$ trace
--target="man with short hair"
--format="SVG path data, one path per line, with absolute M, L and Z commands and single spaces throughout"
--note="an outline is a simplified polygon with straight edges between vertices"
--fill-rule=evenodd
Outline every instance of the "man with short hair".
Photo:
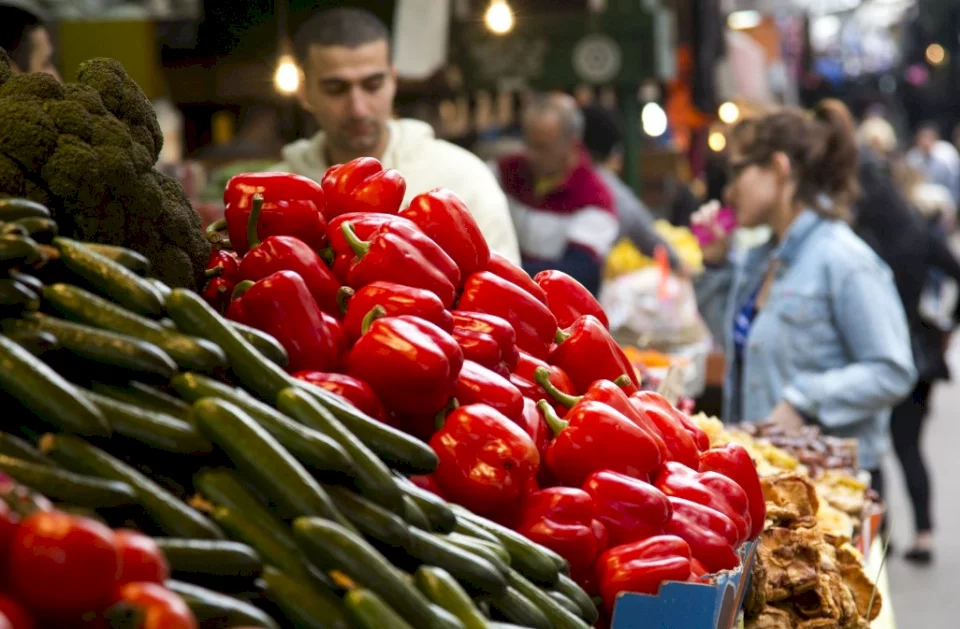
M 275 169 L 303 175 L 319 181 L 328 168 L 364 156 L 377 158 L 387 168 L 396 168 L 406 180 L 405 205 L 416 195 L 440 187 L 451 189 L 464 201 L 493 250 L 514 261 L 520 261 L 517 243 L 504 196 L 483 162 L 466 150 L 436 138 L 432 128 L 424 122 L 409 119 L 391 120 L 397 83 L 396 70 L 392 63 L 388 29 L 378 18 L 364 10 L 343 8 L 320 12 L 311 17 L 297 32 L 294 42 L 303 74 L 299 95 L 302 106 L 314 116 L 322 130 L 311 138 L 297 141 L 283 149 L 283 161 Z
M 26 0 L 0 0 L 0 47 L 6 50 L 11 60 L 11 68 L 14 73 L 48 73 L 60 81 L 60 76 L 54 63 L 54 48 L 50 34 L 42 20 L 40 12 L 33 2 Z
M 928 122 L 921 124 L 916 133 L 914 148 L 907 153 L 907 164 L 924 174 L 928 182 L 945 186 L 951 193 L 954 203 L 960 202 L 960 154 L 953 145 L 941 139 L 939 127 L 936 123 Z
M 584 141 L 597 173 L 613 194 L 620 225 L 620 237 L 628 238 L 637 249 L 653 259 L 657 247 L 662 246 L 667 254 L 672 269 L 681 271 L 683 266 L 672 249 L 655 230 L 653 215 L 647 207 L 619 177 L 623 167 L 623 133 L 619 121 L 610 109 L 597 105 L 592 105 L 584 108 L 585 128 Z
M 572 275 L 595 294 L 599 291 L 602 266 L 619 233 L 619 225 L 612 193 L 592 166 L 583 144 L 584 118 L 575 100 L 567 95 L 551 95 L 537 101 L 526 113 L 524 121 L 525 153 L 505 157 L 496 166 L 496 172 L 507 196 L 519 240 L 524 269 L 533 275 L 542 270 L 557 269 Z

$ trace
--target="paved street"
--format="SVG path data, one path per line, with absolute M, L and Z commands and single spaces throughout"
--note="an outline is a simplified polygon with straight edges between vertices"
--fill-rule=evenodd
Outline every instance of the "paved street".
M 960 381 L 940 385 L 934 396 L 934 408 L 924 436 L 926 450 L 931 464 L 934 486 L 935 521 L 938 547 L 934 566 L 925 569 L 917 568 L 899 559 L 895 552 L 889 560 L 889 577 L 898 629 L 929 629 L 952 628 L 960 626 L 960 582 L 957 577 L 960 572 L 960 537 L 955 526 L 960 518 L 960 487 L 957 483 L 960 470 Z M 890 487 L 890 503 L 895 550 L 900 553 L 910 544 L 913 523 L 899 467 L 892 455 L 886 467 Z M 960 376 L 960 347 L 955 343 L 949 360 L 954 373 Z

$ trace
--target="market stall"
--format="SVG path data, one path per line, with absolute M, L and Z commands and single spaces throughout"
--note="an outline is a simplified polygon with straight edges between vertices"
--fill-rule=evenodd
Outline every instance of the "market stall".
M 96 213 L 129 199 L 86 179 L 86 192 L 100 190 L 102 206 L 56 182 L 61 168 L 90 168 L 65 159 L 70 149 L 109 156 L 95 123 L 136 158 L 132 135 L 145 142 L 155 121 L 145 115 L 117 116 L 144 98 L 118 65 L 98 62 L 107 80 L 62 88 L 16 80 L 0 69 L 0 112 L 33 112 L 37 128 L 63 133 L 46 147 L 32 147 L 25 135 L 5 145 L 0 245 L 0 389 L 5 407 L 0 447 L 0 626 L 189 629 L 213 627 L 547 629 L 658 627 L 732 627 L 745 610 L 750 627 L 862 627 L 882 609 L 854 540 L 863 537 L 859 515 L 869 502 L 853 472 L 856 457 L 841 447 L 818 466 L 770 436 L 726 431 L 715 421 L 690 416 L 644 382 L 609 330 L 608 312 L 573 278 L 552 270 L 532 277 L 490 250 L 466 207 L 448 190 L 428 191 L 401 209 L 404 179 L 369 157 L 330 169 L 321 183 L 286 174 L 239 174 L 225 189 L 225 218 L 202 233 L 196 220 L 178 221 L 162 211 L 147 224 L 172 243 L 145 247 L 144 225 L 122 220 L 125 229 L 105 244 Z M 202 274 L 176 244 L 213 249 Z M 161 180 L 159 198 L 181 205 L 183 192 L 171 180 Z M 109 182 L 123 162 L 102 162 L 99 171 Z M 139 183 L 160 177 L 142 164 Z

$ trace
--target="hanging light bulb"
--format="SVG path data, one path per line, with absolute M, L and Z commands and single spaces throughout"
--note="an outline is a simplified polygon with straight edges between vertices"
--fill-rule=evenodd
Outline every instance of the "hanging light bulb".
M 725 102 L 718 108 L 718 116 L 721 121 L 726 124 L 735 124 L 740 118 L 741 111 L 738 105 L 732 102 Z
M 275 72 L 274 78 L 275 86 L 280 93 L 287 95 L 291 95 L 296 93 L 299 87 L 300 81 L 300 71 L 294 59 L 290 54 L 281 56 Z
M 726 147 L 727 143 L 726 137 L 721 131 L 714 131 L 709 134 L 708 141 L 708 145 L 711 150 L 718 153 L 723 151 Z
M 668 121 L 666 113 L 660 105 L 654 102 L 650 102 L 645 105 L 641 112 L 641 121 L 643 130 L 648 136 L 656 138 L 662 136 L 668 130 Z
M 514 16 L 513 11 L 506 0 L 491 0 L 489 5 L 485 14 L 485 23 L 489 30 L 496 34 L 500 35 L 505 34 L 512 30 L 514 26 Z

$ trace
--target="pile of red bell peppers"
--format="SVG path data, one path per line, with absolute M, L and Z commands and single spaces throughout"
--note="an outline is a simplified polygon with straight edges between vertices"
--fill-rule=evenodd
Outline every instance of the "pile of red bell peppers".
M 403 177 L 367 157 L 330 169 L 320 184 L 298 176 L 273 173 L 240 175 L 229 181 L 225 195 L 227 229 L 236 252 L 215 251 L 210 263 L 207 298 L 230 317 L 274 335 L 286 349 L 293 375 L 344 397 L 365 413 L 428 441 L 441 461 L 435 474 L 417 481 L 444 497 L 509 526 L 567 558 L 574 578 L 611 608 L 619 591 L 655 593 L 664 580 L 691 580 L 739 566 L 738 548 L 764 528 L 765 504 L 754 464 L 745 450 L 734 444 L 712 449 L 705 433 L 686 415 L 656 393 L 642 390 L 636 372 L 607 329 L 607 317 L 597 300 L 573 278 L 556 270 L 531 276 L 489 248 L 468 209 L 452 192 L 440 189 L 418 195 L 403 209 Z

